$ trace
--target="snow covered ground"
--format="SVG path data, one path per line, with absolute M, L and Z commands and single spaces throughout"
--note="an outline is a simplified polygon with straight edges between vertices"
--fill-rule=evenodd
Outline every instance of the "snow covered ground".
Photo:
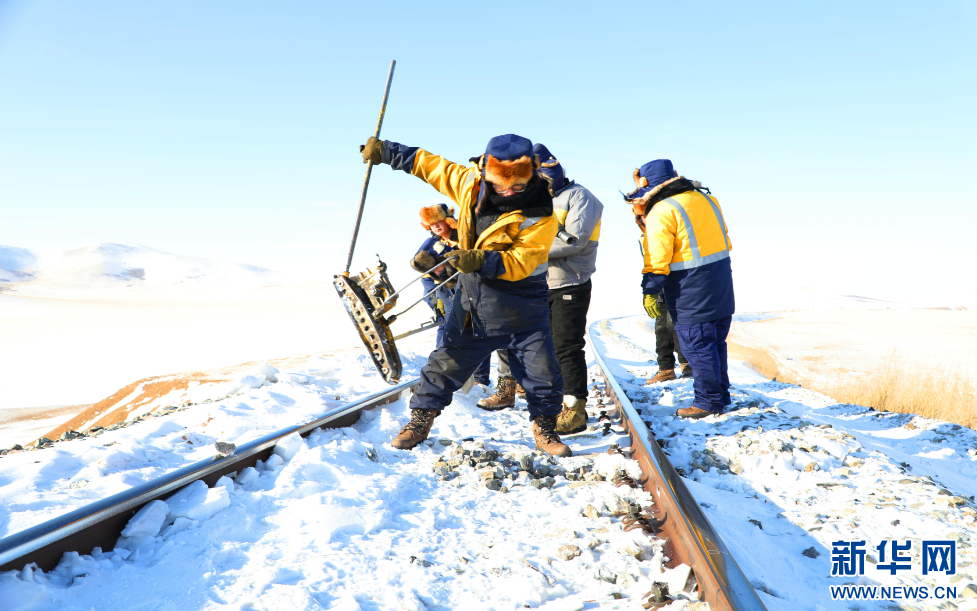
M 655 581 L 667 583 L 672 594 L 681 592 L 689 577 L 688 567 L 663 568 L 662 543 L 638 531 L 624 532 L 620 520 L 632 507 L 648 508 L 650 495 L 604 482 L 622 469 L 637 477 L 637 464 L 605 451 L 626 438 L 593 430 L 569 438 L 577 456 L 558 460 L 534 453 L 525 406 L 490 414 L 474 407 L 484 390 L 461 396 L 436 422 L 431 441 L 411 452 L 393 450 L 388 442 L 407 418 L 406 400 L 366 412 L 354 427 L 316 432 L 254 469 L 247 469 L 209 490 L 201 484 L 173 495 L 164 504 L 152 503 L 132 521 L 115 549 L 87 555 L 67 554 L 58 569 L 48 573 L 27 569 L 0 575 L 5 609 L 342 609 L 346 611 L 400 609 L 556 609 L 633 608 Z M 239 443 L 384 386 L 363 355 L 317 359 L 306 367 L 274 376 L 280 380 L 219 402 L 48 449 L 4 457 L 0 479 L 0 534 L 8 534 L 212 454 L 214 441 L 226 439 Z M 406 375 L 417 373 L 427 351 L 405 355 Z M 690 600 L 685 594 L 669 608 L 684 609 Z
M 482 390 L 461 397 L 436 421 L 431 443 L 411 452 L 395 451 L 387 444 L 406 418 L 405 400 L 367 412 L 353 428 L 318 432 L 254 470 L 247 470 L 211 489 L 190 489 L 149 509 L 132 524 L 114 551 L 68 557 L 51 573 L 29 570 L 0 574 L 0 588 L 10 609 L 314 609 L 377 610 L 474 608 L 635 609 L 653 581 L 666 581 L 675 594 L 688 577 L 685 568 L 662 571 L 661 542 L 621 530 L 620 514 L 629 502 L 647 508 L 650 497 L 603 482 L 573 480 L 588 469 L 608 477 L 621 467 L 633 473 L 634 464 L 602 452 L 623 438 L 589 433 L 567 437 L 578 456 L 553 461 L 533 455 L 524 407 L 490 414 L 474 408 Z M 654 372 L 653 336 L 642 318 L 624 318 L 599 326 L 598 340 L 614 372 L 667 453 L 770 610 L 977 608 L 974 495 L 977 491 L 977 433 L 921 418 L 838 405 L 813 391 L 765 380 L 737 364 L 732 369 L 737 410 L 697 422 L 674 419 L 672 411 L 692 401 L 691 382 L 682 380 L 645 388 L 642 382 Z M 0 457 L 0 534 L 9 534 L 212 453 L 214 440 L 242 442 L 384 386 L 362 354 L 319 358 L 271 383 L 221 401 L 49 449 Z M 956 587 L 955 607 L 914 600 L 844 602 L 832 600 L 828 586 L 845 584 L 922 586 Z M 956 548 L 956 575 L 919 573 L 922 540 L 954 541 Z M 832 549 L 842 542 L 866 540 L 865 575 L 832 577 Z M 889 540 L 912 542 L 912 568 L 889 576 L 876 545 Z M 453 462 L 499 452 L 499 491 L 488 488 L 479 465 L 455 467 Z M 427 351 L 405 354 L 406 374 L 417 373 Z M 683 598 L 669 608 L 694 607 Z
M 692 404 L 692 381 L 681 380 L 645 387 L 643 381 L 654 374 L 654 334 L 643 318 L 619 318 L 601 327 L 600 339 L 614 363 L 615 374 L 657 439 L 662 440 L 674 466 L 685 471 L 687 484 L 770 610 L 888 609 L 897 608 L 977 608 L 977 530 L 974 497 L 977 490 L 977 433 L 970 429 L 910 415 L 876 412 L 860 406 L 841 405 L 819 393 L 764 379 L 739 363 L 730 364 L 734 398 L 740 408 L 720 416 L 694 421 L 674 418 L 674 410 Z M 930 586 L 930 600 L 894 600 L 890 602 L 844 602 L 831 599 L 829 586 L 841 584 Z M 924 540 L 956 541 L 956 575 L 921 574 L 920 556 Z M 831 577 L 833 549 L 837 542 L 866 541 L 865 575 Z M 897 571 L 895 576 L 876 567 L 891 563 L 891 556 L 881 557 L 876 546 L 886 540 L 911 541 L 912 569 Z M 936 586 L 957 587 L 956 607 L 933 601 Z
M 23 445 L 69 420 L 88 406 L 56 406 L 52 407 L 0 409 L 0 449 L 8 449 L 19 443 Z

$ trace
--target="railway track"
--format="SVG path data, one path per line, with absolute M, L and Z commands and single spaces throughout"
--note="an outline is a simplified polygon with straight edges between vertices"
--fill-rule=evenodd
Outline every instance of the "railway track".
M 278 441 L 292 434 L 306 436 L 316 429 L 350 426 L 357 420 L 361 411 L 395 401 L 420 381 L 411 379 L 390 388 L 334 409 L 309 422 L 285 428 L 235 448 L 230 453 L 203 460 L 146 483 L 0 540 L 0 571 L 19 570 L 32 563 L 46 571 L 56 568 L 64 553 L 72 551 L 87 554 L 96 547 L 111 549 L 131 517 L 150 501 L 163 498 L 196 481 L 203 481 L 210 487 L 223 475 L 241 470 L 269 457 Z M 630 447 L 624 451 L 640 465 L 643 476 L 636 484 L 651 494 L 655 502 L 652 512 L 654 527 L 666 542 L 666 553 L 673 565 L 686 564 L 692 569 L 700 598 L 709 603 L 711 609 L 723 611 L 765 611 L 764 605 L 668 459 L 648 430 L 606 362 L 604 342 L 598 331 L 609 332 L 606 322 L 591 325 L 589 336 L 605 384 L 604 395 L 614 405 L 609 414 L 630 438 Z
M 116 494 L 0 540 L 0 571 L 19 570 L 33 562 L 45 572 L 57 567 L 64 553 L 74 551 L 87 554 L 97 547 L 111 549 L 129 520 L 137 511 L 150 502 L 168 495 L 198 480 L 204 481 L 209 487 L 214 485 L 221 476 L 253 466 L 260 460 L 267 460 L 278 441 L 295 433 L 306 437 L 316 428 L 336 428 L 349 426 L 356 422 L 363 410 L 394 402 L 420 381 L 416 377 L 353 402 L 337 407 L 309 422 L 284 428 L 236 447 L 227 455 L 218 454 L 209 459 L 202 460 L 121 493 Z
M 765 611 L 766 608 L 718 534 L 710 523 L 686 485 L 646 426 L 607 364 L 604 342 L 595 331 L 600 327 L 611 333 L 606 320 L 592 323 L 588 334 L 591 346 L 605 383 L 605 393 L 616 407 L 618 421 L 631 439 L 631 447 L 626 451 L 641 467 L 644 479 L 639 483 L 643 489 L 651 493 L 655 501 L 653 512 L 663 537 L 667 539 L 666 548 L 673 563 L 683 563 L 691 567 L 700 591 L 700 596 L 716 611 Z

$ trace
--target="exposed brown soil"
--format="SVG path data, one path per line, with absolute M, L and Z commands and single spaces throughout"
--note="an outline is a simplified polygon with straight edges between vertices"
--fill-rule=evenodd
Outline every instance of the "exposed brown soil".
M 150 377 L 131 383 L 108 397 L 89 407 L 69 420 L 41 436 L 53 440 L 58 439 L 64 432 L 72 430 L 84 432 L 96 426 L 105 427 L 128 420 L 131 414 L 144 408 L 148 404 L 177 390 L 167 405 L 188 405 L 187 391 L 192 382 L 197 382 L 201 385 L 226 383 L 258 366 L 262 361 L 255 361 L 219 369 Z M 307 354 L 271 360 L 270 364 L 280 369 L 294 367 L 306 361 L 311 356 Z M 167 406 L 162 404 L 151 411 Z

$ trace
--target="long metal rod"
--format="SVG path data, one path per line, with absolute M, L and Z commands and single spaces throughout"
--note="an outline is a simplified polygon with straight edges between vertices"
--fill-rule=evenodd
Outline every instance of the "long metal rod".
M 434 329 L 444 325 L 444 320 L 438 321 L 433 321 L 429 321 L 430 324 L 423 324 L 419 327 L 410 331 L 394 336 L 394 340 L 396 341 L 413 335 L 430 329 Z
M 598 325 L 607 325 L 609 319 L 592 323 L 588 331 L 588 338 L 596 361 L 605 379 L 607 392 L 623 412 L 622 416 L 632 440 L 632 457 L 648 464 L 650 472 L 643 473 L 648 478 L 644 488 L 652 493 L 655 503 L 666 518 L 665 527 L 673 531 L 679 540 L 674 542 L 686 554 L 700 589 L 711 608 L 721 611 L 766 611 L 766 607 L 691 493 L 686 485 L 646 426 L 604 359 L 604 342 L 597 331 Z
M 445 265 L 444 260 L 430 269 L 422 273 L 395 292 L 388 296 L 385 300 L 377 309 L 380 309 L 388 303 L 395 297 L 397 296 L 407 288 L 416 282 L 422 279 L 439 267 Z
M 281 438 L 297 433 L 302 435 L 360 409 L 371 407 L 400 394 L 420 381 L 417 377 L 353 402 L 334 408 L 306 423 L 287 427 L 237 447 L 234 453 L 225 457 L 217 456 L 199 461 L 163 476 L 70 512 L 64 515 L 6 537 L 0 540 L 0 571 L 18 570 L 32 561 L 31 553 L 127 511 L 131 511 L 215 472 L 235 468 L 235 463 L 240 463 L 257 454 L 274 447 Z M 91 550 L 79 550 L 63 549 L 56 557 L 67 551 L 87 553 Z
M 345 271 L 346 276 L 349 273 L 366 200 L 369 182 L 371 177 L 373 164 L 372 161 L 368 161 L 357 216 L 352 236 Z M 393 76 L 396 63 L 396 60 L 392 60 L 389 69 L 379 116 L 374 135 L 374 137 L 379 138 L 384 117 Z
M 442 289 L 442 285 L 438 285 L 422 297 L 400 312 L 388 318 L 388 322 L 392 322 L 399 316 L 404 314 L 424 300 L 429 296 Z M 458 271 L 444 282 L 448 282 L 457 276 L 462 272 Z

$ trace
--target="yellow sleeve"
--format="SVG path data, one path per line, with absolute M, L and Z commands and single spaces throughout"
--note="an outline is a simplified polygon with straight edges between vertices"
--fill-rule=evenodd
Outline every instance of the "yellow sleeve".
M 521 280 L 531 275 L 540 265 L 548 263 L 549 251 L 558 230 L 558 221 L 555 214 L 541 219 L 532 225 L 520 231 L 513 239 L 512 246 L 507 250 L 500 252 L 506 272 L 497 277 L 503 280 L 514 281 Z
M 674 211 L 670 206 L 659 206 L 653 207 L 645 219 L 646 227 L 644 238 L 644 265 L 642 273 L 669 274 L 671 261 L 672 261 L 678 224 L 678 220 Z
M 466 191 L 470 193 L 471 185 L 480 172 L 476 167 L 455 163 L 421 149 L 417 149 L 411 173 L 431 185 L 444 195 L 450 198 L 458 205 L 462 205 Z

